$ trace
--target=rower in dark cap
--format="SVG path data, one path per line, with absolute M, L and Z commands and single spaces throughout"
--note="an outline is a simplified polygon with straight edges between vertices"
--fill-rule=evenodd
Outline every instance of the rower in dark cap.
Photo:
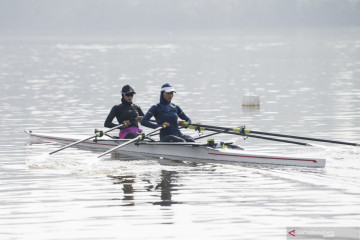
M 191 121 L 185 114 L 178 105 L 171 103 L 175 90 L 170 84 L 167 83 L 162 86 L 160 96 L 160 102 L 157 104 L 152 106 L 148 111 L 141 121 L 141 125 L 152 128 L 156 128 L 160 126 L 164 126 L 164 128 L 160 130 L 160 141 L 167 142 L 194 142 L 194 139 L 190 136 L 182 134 L 178 126 L 184 126 L 185 121 L 191 123 Z M 149 121 L 154 116 L 156 120 L 156 124 Z M 178 120 L 179 117 L 183 120 Z
M 144 114 L 140 107 L 136 105 L 132 102 L 135 92 L 133 88 L 129 85 L 125 85 L 122 89 L 122 95 L 121 104 L 113 106 L 105 121 L 104 126 L 110 128 L 114 127 L 121 124 L 124 124 L 124 126 L 120 128 L 119 138 L 122 139 L 127 138 L 125 139 L 135 138 L 138 134 L 142 132 L 138 125 L 144 115 Z M 119 124 L 115 124 L 112 122 L 115 116 Z

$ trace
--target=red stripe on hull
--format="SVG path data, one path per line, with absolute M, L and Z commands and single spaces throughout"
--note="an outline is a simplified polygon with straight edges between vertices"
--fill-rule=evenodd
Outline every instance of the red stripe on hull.
M 31 134 L 31 136 L 44 139 L 54 140 L 68 142 L 75 142 L 78 140 L 72 140 L 60 138 L 51 137 L 41 136 L 33 134 Z M 89 142 L 83 141 L 85 142 L 81 142 L 81 144 L 84 143 L 94 145 L 113 146 L 117 146 L 119 145 L 111 144 L 105 144 L 94 142 Z

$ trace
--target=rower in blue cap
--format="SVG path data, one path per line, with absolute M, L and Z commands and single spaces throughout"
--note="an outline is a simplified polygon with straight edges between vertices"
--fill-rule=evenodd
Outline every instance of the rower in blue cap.
M 184 126 L 184 123 L 187 122 L 191 123 L 191 120 L 185 114 L 180 107 L 170 102 L 174 95 L 175 90 L 170 84 L 166 83 L 161 87 L 160 102 L 157 104 L 152 106 L 141 120 L 141 125 L 154 129 L 164 125 L 164 128 L 160 130 L 160 141 L 165 142 L 194 142 L 194 139 L 190 136 L 182 134 L 178 126 Z M 154 116 L 157 124 L 150 122 L 150 118 Z M 178 118 L 183 119 L 178 121 Z

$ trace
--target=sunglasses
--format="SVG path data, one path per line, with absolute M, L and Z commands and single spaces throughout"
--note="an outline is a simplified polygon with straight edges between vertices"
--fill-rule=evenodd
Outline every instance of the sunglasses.
M 124 95 L 128 97 L 133 97 L 134 95 L 134 93 L 128 93 Z

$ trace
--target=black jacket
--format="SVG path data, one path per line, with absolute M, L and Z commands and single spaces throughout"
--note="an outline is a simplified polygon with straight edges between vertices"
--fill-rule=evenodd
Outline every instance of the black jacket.
M 112 123 L 113 119 L 116 117 L 117 120 L 121 125 L 124 121 L 129 120 L 131 124 L 129 127 L 132 126 L 138 127 L 138 122 L 136 121 L 136 117 L 139 116 L 144 116 L 144 114 L 140 107 L 132 103 L 129 103 L 122 99 L 122 103 L 118 105 L 113 106 L 105 121 L 104 126 L 110 128 L 117 126 L 117 124 Z

